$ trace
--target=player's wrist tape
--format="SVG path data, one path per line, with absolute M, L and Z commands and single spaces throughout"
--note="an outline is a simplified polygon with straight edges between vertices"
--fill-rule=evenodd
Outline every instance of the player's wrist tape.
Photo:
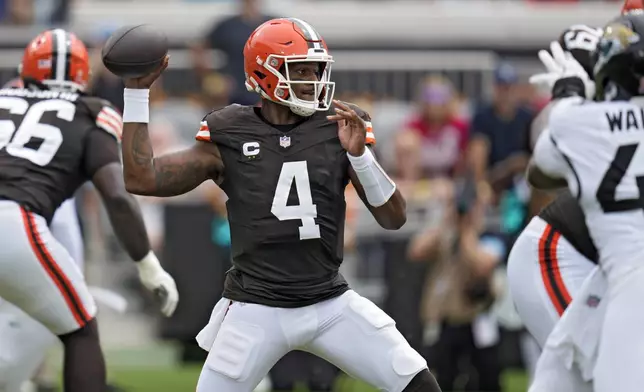
M 365 192 L 366 198 L 370 205 L 377 207 L 384 205 L 389 200 L 396 190 L 396 185 L 387 175 L 378 163 L 369 148 L 365 148 L 365 152 L 360 156 L 356 157 L 347 153 L 348 158 Z
M 149 123 L 149 89 L 134 89 L 124 88 L 124 107 L 122 119 L 125 124 L 127 122 L 132 123 Z
M 158 259 L 152 250 L 142 259 L 136 262 L 136 265 L 140 273 L 146 274 L 152 274 L 152 272 L 158 270 L 162 268 Z

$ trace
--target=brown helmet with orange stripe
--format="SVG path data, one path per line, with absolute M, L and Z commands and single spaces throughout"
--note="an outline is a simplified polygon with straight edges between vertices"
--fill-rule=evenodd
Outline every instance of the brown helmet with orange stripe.
M 25 80 L 34 80 L 55 89 L 70 91 L 83 91 L 89 83 L 90 72 L 88 51 L 82 41 L 72 33 L 61 29 L 54 29 L 43 32 L 33 39 L 25 49 L 22 61 L 19 67 L 20 79 Z
M 326 43 L 313 27 L 303 20 L 292 18 L 270 20 L 261 25 L 251 34 L 244 47 L 244 68 L 246 76 L 246 85 L 249 91 L 254 91 L 260 94 L 263 98 L 289 107 L 293 113 L 302 116 L 309 116 L 318 111 L 325 111 L 329 109 L 332 101 L 334 90 L 334 83 L 330 81 L 331 65 L 333 61 L 333 56 L 329 55 Z M 316 81 L 306 80 L 292 80 L 289 74 L 289 66 L 295 63 L 320 63 Z M 296 84 L 313 85 L 312 100 L 300 99 L 295 93 L 292 87 Z

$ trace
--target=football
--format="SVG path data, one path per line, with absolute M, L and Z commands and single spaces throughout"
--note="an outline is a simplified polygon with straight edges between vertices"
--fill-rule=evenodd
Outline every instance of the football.
M 168 51 L 168 41 L 166 35 L 162 32 L 147 24 L 142 24 L 135 26 L 125 26 L 120 28 L 113 33 L 106 42 L 102 49 L 102 59 L 103 63 L 108 70 L 119 77 L 127 79 L 141 77 L 151 73 L 161 65 Z

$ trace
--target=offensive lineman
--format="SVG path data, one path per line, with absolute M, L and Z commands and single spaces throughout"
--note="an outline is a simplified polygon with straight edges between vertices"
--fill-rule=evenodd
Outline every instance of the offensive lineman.
M 598 102 L 589 102 L 580 97 L 583 83 L 579 78 L 569 77 L 561 79 L 561 87 L 578 96 L 562 99 L 552 111 L 548 130 L 540 136 L 535 150 L 533 171 L 550 187 L 566 184 L 584 211 L 589 230 L 598 250 L 600 267 L 606 276 L 608 284 L 603 322 L 594 372 L 594 390 L 600 392 L 617 391 L 624 392 L 639 391 L 644 382 L 644 376 L 639 368 L 644 358 L 644 341 L 641 329 L 644 319 L 639 309 L 644 298 L 644 269 L 641 262 L 644 252 L 641 239 L 644 234 L 643 199 L 644 157 L 639 145 L 644 139 L 644 111 L 639 97 L 643 94 L 642 83 L 644 72 L 644 13 L 632 11 L 616 19 L 607 26 L 596 50 L 595 78 Z
M 87 179 L 91 180 L 103 199 L 116 234 L 131 257 L 137 261 L 141 281 L 149 289 L 164 297 L 163 312 L 168 316 L 172 314 L 178 299 L 174 281 L 162 268 L 152 252 L 138 207 L 134 199 L 125 189 L 118 152 L 120 121 L 118 113 L 105 101 L 81 94 L 89 78 L 88 54 L 84 44 L 72 34 L 59 28 L 41 33 L 26 47 L 20 72 L 25 88 L 0 89 L 0 168 L 0 230 L 3 234 L 0 250 L 0 297 L 16 305 L 59 337 L 65 348 L 64 375 L 65 391 L 102 392 L 105 387 L 105 365 L 100 347 L 95 317 L 96 307 L 78 267 L 63 246 L 52 236 L 48 226 L 56 209 Z
M 156 72 L 140 79 L 126 80 L 123 142 L 124 178 L 129 191 L 140 195 L 170 196 L 187 192 L 207 180 L 215 180 L 229 197 L 227 207 L 232 239 L 233 268 L 228 272 L 222 300 L 214 308 L 210 321 L 197 338 L 200 346 L 210 352 L 196 387 L 199 392 L 247 392 L 252 390 L 282 356 L 294 349 L 307 351 L 324 358 L 350 374 L 386 391 L 440 391 L 423 358 L 412 349 L 395 327 L 395 322 L 370 301 L 349 289 L 338 268 L 342 260 L 345 211 L 344 189 L 350 180 L 382 228 L 394 230 L 402 226 L 406 219 L 404 199 L 365 145 L 374 141 L 369 116 L 355 106 L 332 100 L 334 85 L 330 80 L 332 58 L 323 39 L 308 23 L 298 19 L 273 19 L 258 27 L 245 44 L 244 53 L 248 88 L 260 94 L 263 100 L 260 108 L 232 105 L 210 113 L 203 119 L 194 147 L 172 154 L 154 157 L 148 134 L 148 89 L 165 68 L 168 61 Z

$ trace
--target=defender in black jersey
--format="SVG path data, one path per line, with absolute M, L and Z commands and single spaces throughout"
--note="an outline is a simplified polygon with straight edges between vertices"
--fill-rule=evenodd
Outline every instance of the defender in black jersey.
M 117 145 L 122 125 L 120 114 L 106 101 L 84 95 L 83 91 L 88 82 L 89 66 L 87 50 L 81 41 L 72 34 L 60 29 L 43 32 L 26 47 L 21 68 L 21 87 L 0 89 L 0 231 L 2 235 L 0 250 L 0 296 L 43 324 L 63 342 L 65 348 L 64 391 L 101 392 L 105 390 L 105 367 L 100 347 L 95 317 L 96 307 L 79 269 L 69 254 L 51 234 L 48 226 L 55 211 L 86 180 L 90 179 L 103 198 L 116 234 L 132 258 L 136 260 L 142 282 L 147 288 L 164 294 L 164 312 L 169 316 L 173 311 L 178 298 L 174 281 L 160 266 L 150 247 L 141 215 L 136 202 L 125 190 Z
M 347 372 L 383 390 L 398 391 L 440 391 L 422 357 L 412 349 L 395 327 L 394 321 L 371 302 L 350 290 L 338 270 L 342 259 L 345 212 L 344 189 L 350 180 L 376 220 L 386 229 L 397 229 L 405 223 L 405 202 L 393 183 L 378 164 L 367 145 L 373 137 L 369 116 L 355 106 L 332 100 L 334 85 L 330 80 L 332 59 L 322 38 L 309 24 L 299 19 L 273 19 L 260 26 L 248 39 L 244 50 L 247 87 L 263 97 L 261 108 L 233 105 L 209 114 L 203 119 L 193 148 L 155 158 L 149 143 L 147 109 L 148 89 L 167 65 L 167 61 L 157 72 L 140 79 L 126 80 L 124 120 L 123 154 L 125 183 L 131 192 L 146 195 L 169 196 L 188 192 L 206 180 L 214 180 L 226 192 L 233 251 L 233 268 L 228 272 L 223 299 L 214 308 L 210 322 L 197 338 L 200 346 L 210 352 L 197 386 L 198 391 L 248 391 L 253 389 L 279 359 L 291 350 L 302 349 L 323 357 Z

